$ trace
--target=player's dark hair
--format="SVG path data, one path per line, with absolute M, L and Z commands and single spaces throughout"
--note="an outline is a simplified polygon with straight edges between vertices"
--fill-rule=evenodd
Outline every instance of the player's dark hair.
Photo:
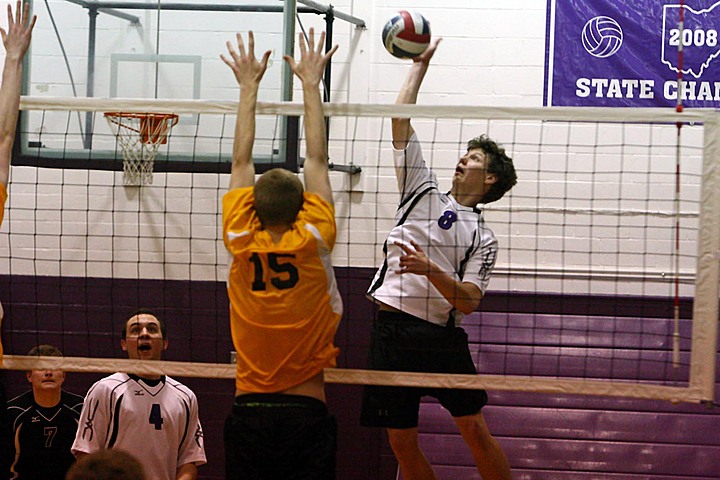
M 66 480 L 145 480 L 146 477 L 142 466 L 138 460 L 130 454 L 122 450 L 114 448 L 106 450 L 101 450 L 81 457 L 69 470 L 66 476 Z
M 302 183 L 295 174 L 287 170 L 276 168 L 268 171 L 259 177 L 254 186 L 254 207 L 262 226 L 290 225 L 295 221 L 303 203 L 303 188 Z
M 490 203 L 498 200 L 517 183 L 517 175 L 511 158 L 507 156 L 504 148 L 488 137 L 484 134 L 470 140 L 467 145 L 467 150 L 477 149 L 481 149 L 489 159 L 487 167 L 487 173 L 496 175 L 497 181 L 492 184 L 479 203 Z
M 151 309 L 142 307 L 138 309 L 128 316 L 122 328 L 121 337 L 124 341 L 126 339 L 126 335 L 127 323 L 130 319 L 138 315 L 150 315 L 156 318 L 160 325 L 163 339 L 167 339 L 167 332 L 165 323 Z
M 62 357 L 63 355 L 61 351 L 56 347 L 52 345 L 48 344 L 41 344 L 31 348 L 26 355 L 31 356 L 53 356 Z

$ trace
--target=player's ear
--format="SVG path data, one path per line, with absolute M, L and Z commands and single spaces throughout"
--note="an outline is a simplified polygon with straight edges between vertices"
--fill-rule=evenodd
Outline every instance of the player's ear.
M 164 339 L 163 342 L 163 351 L 167 350 L 169 343 L 168 339 Z
M 491 185 L 496 183 L 498 179 L 497 175 L 493 173 L 487 173 L 485 177 L 485 184 L 487 185 Z
M 125 351 L 127 351 L 127 343 L 125 339 L 121 339 L 121 342 L 120 342 L 122 350 Z
M 31 383 L 32 381 L 31 379 L 32 371 L 26 371 L 26 377 L 27 381 Z

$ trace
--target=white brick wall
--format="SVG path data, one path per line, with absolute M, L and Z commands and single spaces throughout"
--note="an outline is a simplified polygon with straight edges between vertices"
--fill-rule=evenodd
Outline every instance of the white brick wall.
M 539 212 L 538 197 L 544 209 L 627 209 L 672 211 L 674 132 L 642 127 L 630 131 L 608 126 L 599 134 L 594 126 L 482 120 L 417 120 L 414 124 L 422 139 L 436 142 L 426 147 L 427 158 L 446 189 L 464 141 L 485 131 L 505 145 L 515 158 L 521 179 L 512 196 L 488 207 L 486 214 L 500 240 L 501 254 L 492 288 L 515 290 L 584 291 L 613 291 L 619 288 L 615 282 L 561 281 L 517 278 L 511 272 L 537 269 L 583 271 L 593 268 L 670 271 L 671 219 L 629 223 L 619 231 L 617 215 Z M 1 273 L 211 279 L 224 280 L 226 256 L 220 238 L 220 200 L 229 179 L 224 175 L 171 173 L 155 174 L 152 188 L 123 188 L 120 173 L 111 172 L 13 167 L 8 212 L 0 236 L 0 269 Z M 424 105 L 542 106 L 546 1 L 430 0 L 411 3 L 430 20 L 435 35 L 444 37 L 417 101 Z M 361 165 L 363 173 L 353 179 L 342 173 L 333 173 L 339 230 L 335 259 L 337 266 L 372 267 L 381 264 L 381 248 L 398 200 L 389 144 L 389 121 L 332 118 L 330 152 L 333 163 Z M 275 14 L 162 13 L 161 53 L 202 55 L 202 99 L 237 100 L 238 91 L 231 73 L 218 57 L 237 30 L 255 29 L 258 50 L 273 48 L 273 64 L 266 75 L 260 100 L 278 100 L 280 64 L 280 16 Z M 333 3 L 335 9 L 366 20 L 365 30 L 336 19 L 334 41 L 341 46 L 333 62 L 332 93 L 334 102 L 393 103 L 410 62 L 397 60 L 385 52 L 379 38 L 384 23 L 397 9 L 409 7 L 405 1 L 343 1 Z M 111 52 L 155 52 L 155 13 L 131 11 L 142 19 L 142 29 L 102 15 L 99 19 L 97 69 L 98 96 L 106 96 Z M 32 64 L 31 95 L 70 95 L 69 81 L 44 5 L 36 2 L 38 21 Z M 171 143 L 160 152 L 230 152 L 235 119 L 217 117 L 175 127 Z M 82 8 L 57 0 L 49 2 L 60 25 L 80 95 L 84 95 L 87 16 Z M 79 139 L 58 134 L 79 129 L 76 115 L 33 113 L 30 130 L 48 144 L 82 148 Z M 683 248 L 682 269 L 693 271 L 694 227 L 690 218 Z M 101 116 L 96 118 L 96 148 L 114 150 L 114 142 Z M 643 294 L 669 294 L 667 283 L 638 283 L 626 287 Z M 302 15 L 303 27 L 324 28 L 322 16 Z M 697 199 L 697 177 L 682 189 L 684 198 Z M 271 132 L 275 120 L 261 117 L 258 131 Z M 148 94 L 145 88 L 123 83 L 121 92 Z M 561 146 L 569 142 L 586 148 L 569 155 Z M 593 148 L 599 136 L 609 145 L 627 144 L 622 147 Z M 269 152 L 270 142 L 259 141 L 255 152 Z M 697 151 L 685 168 L 697 173 Z M 699 144 L 701 133 L 687 132 L 690 143 Z M 139 80 L 155 79 L 147 70 L 136 75 Z M 182 79 L 161 78 L 164 83 L 188 83 Z M 697 208 L 689 200 L 682 210 Z M 628 251 L 618 254 L 619 244 Z M 661 199 L 649 205 L 647 198 Z M 535 145 L 546 144 L 541 153 Z

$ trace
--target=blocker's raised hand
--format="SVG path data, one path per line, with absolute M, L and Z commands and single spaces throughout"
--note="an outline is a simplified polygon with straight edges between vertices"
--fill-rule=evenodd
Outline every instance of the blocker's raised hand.
M 270 50 L 266 51 L 263 55 L 262 59 L 258 60 L 255 56 L 254 49 L 254 35 L 252 31 L 248 31 L 248 44 L 247 51 L 241 34 L 237 33 L 236 35 L 239 54 L 235 49 L 230 41 L 226 43 L 229 55 L 229 58 L 224 55 L 220 55 L 221 59 L 231 68 L 238 82 L 241 87 L 257 87 L 267 68 L 269 58 L 271 54 Z
M 29 14 L 30 4 L 26 2 L 23 6 L 20 0 L 16 1 L 16 11 L 13 15 L 12 5 L 8 4 L 7 9 L 8 29 L 0 28 L 0 33 L 7 55 L 22 58 L 29 47 L 32 33 L 37 17 L 30 18 Z
M 286 55 L 283 57 L 288 63 L 292 72 L 297 75 L 306 86 L 319 85 L 324 73 L 325 66 L 337 49 L 339 45 L 335 45 L 328 53 L 323 53 L 323 49 L 325 41 L 325 32 L 322 32 L 316 46 L 314 35 L 314 28 L 310 28 L 307 45 L 303 35 L 299 33 L 300 62 L 295 62 L 293 57 Z

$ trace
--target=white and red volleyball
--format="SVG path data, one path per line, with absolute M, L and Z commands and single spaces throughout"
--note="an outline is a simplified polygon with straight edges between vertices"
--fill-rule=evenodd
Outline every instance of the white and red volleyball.
M 382 37 L 383 44 L 389 53 L 398 58 L 412 58 L 424 52 L 429 45 L 431 37 L 430 24 L 421 14 L 411 11 L 401 10 L 389 20 L 383 28 Z

